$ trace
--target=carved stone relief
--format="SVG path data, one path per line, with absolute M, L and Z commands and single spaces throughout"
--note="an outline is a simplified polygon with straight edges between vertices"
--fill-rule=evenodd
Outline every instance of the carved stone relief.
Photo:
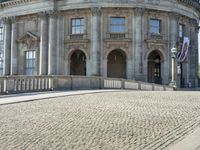
M 40 40 L 39 36 L 38 36 L 34 33 L 29 31 L 27 32 L 19 39 L 18 38 L 18 42 L 22 45 L 22 49 L 28 49 L 26 50 L 34 49 L 38 49 L 39 47 L 39 38 Z

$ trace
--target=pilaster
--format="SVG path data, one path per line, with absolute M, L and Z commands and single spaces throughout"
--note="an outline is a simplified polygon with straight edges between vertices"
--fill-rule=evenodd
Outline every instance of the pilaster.
M 3 21 L 5 29 L 4 44 L 4 60 L 3 71 L 3 75 L 10 75 L 10 68 L 11 52 L 11 22 L 10 18 L 3 18 Z
M 18 72 L 17 69 L 18 62 L 17 57 L 17 53 L 18 49 L 16 48 L 18 48 L 17 43 L 17 27 L 16 18 L 14 17 L 12 17 L 11 20 L 12 23 L 11 24 L 12 31 L 11 32 L 11 63 L 10 74 L 13 75 L 17 75 Z
M 134 78 L 137 80 L 142 80 L 143 70 L 143 28 L 144 30 L 143 25 L 143 17 L 144 9 L 140 8 L 136 8 L 135 10 L 134 8 L 134 13 L 133 20 L 135 20 L 134 31 L 135 29 L 133 36 L 134 40 L 135 39 L 134 43 L 135 47 L 134 56 L 134 62 L 135 60 L 134 65 L 135 65 L 134 68 Z
M 41 21 L 41 27 L 40 42 L 40 56 L 39 71 L 39 75 L 46 75 L 47 73 L 48 66 L 47 68 L 48 61 L 47 59 L 48 53 L 48 17 L 46 13 L 47 12 L 42 12 L 38 14 L 40 15 L 39 16 Z
M 90 52 L 91 54 L 91 58 L 90 62 L 92 67 L 90 70 L 90 75 L 100 75 L 100 64 L 101 44 L 100 46 L 101 42 L 101 22 L 100 24 L 101 16 L 101 8 L 94 7 L 92 8 L 91 9 L 91 48 Z
M 57 11 L 55 10 L 49 12 L 49 31 L 48 36 L 49 34 L 48 47 L 48 75 L 52 75 L 56 74 L 56 53 L 57 55 L 56 50 L 57 52 L 56 46 L 56 42 L 57 36 L 56 32 L 57 22 Z

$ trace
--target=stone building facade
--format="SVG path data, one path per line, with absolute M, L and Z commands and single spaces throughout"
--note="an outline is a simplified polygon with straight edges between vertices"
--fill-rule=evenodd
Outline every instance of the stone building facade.
M 189 37 L 191 42 L 188 55 L 185 61 L 178 64 L 181 70 L 177 75 L 177 81 L 179 86 L 185 86 L 190 82 L 194 88 L 197 84 L 198 79 L 197 75 L 198 71 L 198 23 L 200 16 L 200 5 L 198 0 L 8 0 L 0 2 L 0 69 L 1 75 L 75 75 L 98 76 L 132 79 L 168 85 L 171 79 L 171 56 L 170 52 L 171 48 L 176 47 L 180 50 L 184 36 Z

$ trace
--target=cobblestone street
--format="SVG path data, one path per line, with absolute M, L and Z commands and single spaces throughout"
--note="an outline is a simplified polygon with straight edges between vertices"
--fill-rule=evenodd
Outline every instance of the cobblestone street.
M 156 92 L 134 91 L 122 91 L 120 92 L 115 92 L 90 94 L 71 96 L 21 103 L 0 106 L 0 150 L 45 150 L 47 149 L 56 150 L 64 149 L 69 150 L 156 150 L 167 149 L 175 143 L 179 141 L 192 132 L 195 128 L 200 126 L 200 92 Z

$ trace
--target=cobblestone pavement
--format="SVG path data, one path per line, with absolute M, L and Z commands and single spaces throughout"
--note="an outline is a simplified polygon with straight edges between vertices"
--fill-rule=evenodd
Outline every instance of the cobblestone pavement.
M 200 92 L 155 92 L 133 91 L 124 91 L 120 92 L 116 92 L 92 94 L 71 96 L 60 98 L 55 98 L 38 101 L 6 105 L 0 106 L 0 150 L 44 150 L 48 149 L 53 150 L 108 150 L 143 150 L 166 149 L 183 138 L 194 130 L 195 128 L 200 126 Z

